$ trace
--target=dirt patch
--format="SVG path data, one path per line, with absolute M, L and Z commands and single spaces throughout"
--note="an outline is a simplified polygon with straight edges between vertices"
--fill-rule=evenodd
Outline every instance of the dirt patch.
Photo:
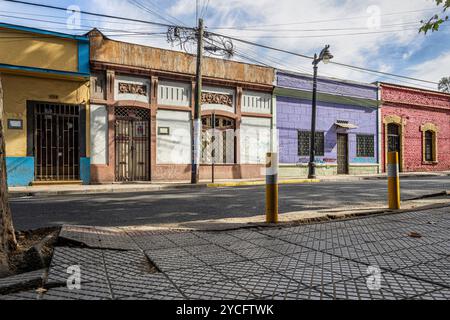
M 17 250 L 13 252 L 10 261 L 11 270 L 14 274 L 18 274 L 46 268 L 49 266 L 53 252 L 53 248 L 57 240 L 60 229 L 59 227 L 53 227 L 51 228 L 45 228 L 27 231 L 16 232 L 16 236 L 18 244 Z

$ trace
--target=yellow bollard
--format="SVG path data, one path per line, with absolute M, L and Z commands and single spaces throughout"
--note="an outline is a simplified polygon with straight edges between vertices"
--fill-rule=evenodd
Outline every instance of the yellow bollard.
M 266 168 L 266 223 L 278 223 L 278 153 L 267 153 Z
M 389 209 L 397 210 L 401 208 L 400 192 L 399 169 L 399 161 L 398 152 L 389 152 L 388 155 L 387 173 L 388 177 L 388 195 Z

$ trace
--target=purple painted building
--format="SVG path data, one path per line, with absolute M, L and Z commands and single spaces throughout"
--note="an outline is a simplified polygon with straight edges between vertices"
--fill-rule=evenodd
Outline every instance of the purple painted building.
M 318 82 L 316 135 L 316 159 L 318 175 L 353 174 L 370 174 L 379 172 L 379 144 L 380 138 L 378 98 L 378 89 L 376 85 L 366 84 L 346 81 L 329 78 L 319 77 Z M 309 157 L 309 144 L 311 124 L 312 94 L 312 77 L 308 75 L 277 70 L 277 85 L 274 91 L 276 99 L 276 120 L 279 138 L 280 176 L 289 177 L 307 176 Z

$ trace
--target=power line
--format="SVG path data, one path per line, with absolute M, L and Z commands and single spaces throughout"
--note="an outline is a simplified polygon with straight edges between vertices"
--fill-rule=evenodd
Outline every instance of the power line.
M 362 30 L 366 30 L 370 27 L 365 26 L 363 27 L 340 28 L 326 28 L 304 29 L 272 29 L 250 28 L 228 28 L 225 30 L 240 30 L 260 32 L 278 32 L 276 33 L 283 32 L 307 32 L 330 31 L 341 31 Z M 415 20 L 410 22 L 383 25 L 382 28 L 389 27 L 395 27 L 421 24 Z M 213 30 L 224 30 L 224 28 L 207 28 Z
M 307 59 L 312 60 L 314 59 L 314 57 L 287 50 L 274 47 L 262 44 L 249 41 L 244 39 L 238 38 L 216 33 L 209 32 L 218 36 L 226 37 L 232 40 L 260 47 L 267 49 L 285 53 Z M 331 60 L 330 63 L 337 65 L 354 69 L 363 72 L 370 72 L 380 74 L 387 76 L 392 76 L 397 78 L 401 78 L 405 79 L 437 85 L 438 83 L 436 82 L 409 77 L 381 71 L 365 68 L 337 62 Z
M 396 32 L 409 31 L 417 31 L 417 28 L 404 28 L 402 29 L 389 30 L 381 31 L 368 32 L 348 33 L 330 34 L 308 35 L 264 35 L 253 36 L 251 35 L 245 37 L 249 38 L 258 39 L 260 38 L 279 39 L 292 39 L 315 38 L 327 38 L 347 36 L 370 35 L 390 33 Z
M 160 14 L 157 10 L 153 10 L 147 6 L 137 0 L 126 0 L 130 3 L 138 8 L 143 10 L 159 18 L 160 19 L 169 23 L 174 23 L 172 22 L 176 21 L 176 23 L 181 23 L 181 25 L 185 25 L 182 21 L 168 14 L 166 14 L 169 18 L 173 19 L 172 21 L 164 17 L 164 15 Z M 154 2 L 149 2 L 156 7 L 158 6 L 153 3 Z
M 223 29 L 250 28 L 271 27 L 280 26 L 297 25 L 310 24 L 326 22 L 344 21 L 360 19 L 367 18 L 370 16 L 368 15 L 364 16 L 336 18 L 324 20 L 313 20 L 298 22 L 285 23 L 273 24 L 260 25 L 246 26 L 225 26 L 223 27 L 219 26 L 215 26 L 209 28 L 211 29 Z M 416 10 L 390 13 L 384 14 L 380 14 L 380 16 L 389 16 L 400 15 L 410 13 L 424 12 L 433 10 L 437 10 L 433 8 L 428 9 Z
M 150 21 L 130 18 L 123 17 L 110 15 L 91 12 L 81 10 L 80 13 L 82 13 L 88 15 L 96 16 L 101 17 L 121 20 L 126 21 L 136 22 L 164 27 L 171 27 L 175 25 L 173 25 Z M 14 3 L 40 7 L 50 9 L 58 10 L 67 11 L 67 8 L 60 7 L 49 5 L 40 4 L 36 3 L 32 3 L 24 1 L 16 0 L 2 0 L 5 1 Z M 192 29 L 194 28 L 190 28 L 188 29 Z M 189 27 L 184 27 L 187 28 Z

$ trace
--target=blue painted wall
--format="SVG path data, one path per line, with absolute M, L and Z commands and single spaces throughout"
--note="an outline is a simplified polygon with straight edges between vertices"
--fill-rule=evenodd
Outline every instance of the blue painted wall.
M 7 180 L 8 186 L 12 187 L 17 186 L 26 186 L 30 185 L 34 178 L 34 157 L 6 157 L 7 176 Z
M 80 180 L 82 180 L 83 184 L 86 185 L 90 184 L 90 158 L 87 158 L 83 157 L 81 158 L 80 159 Z

